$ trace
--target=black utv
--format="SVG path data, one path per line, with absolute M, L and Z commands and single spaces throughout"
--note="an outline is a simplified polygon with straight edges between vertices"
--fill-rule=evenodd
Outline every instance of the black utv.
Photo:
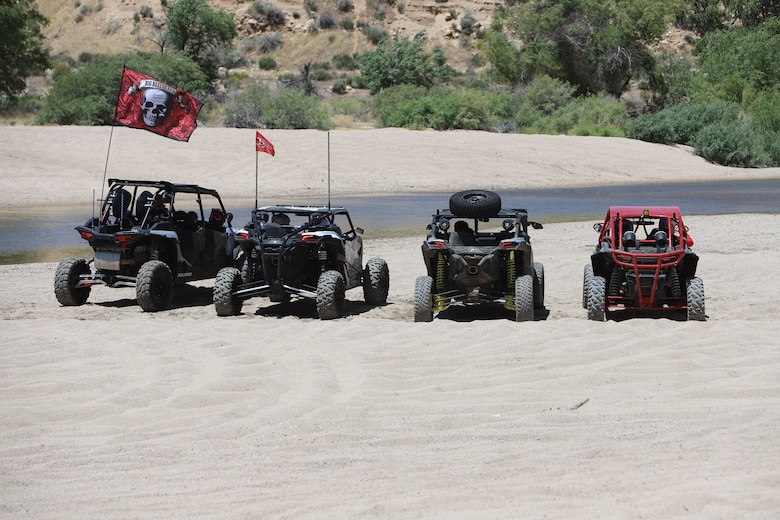
M 541 229 L 541 224 L 529 221 L 526 209 L 502 209 L 500 196 L 492 191 L 480 190 L 468 190 L 452 194 L 448 209 L 440 209 L 434 214 L 422 247 L 427 275 L 416 278 L 414 298 L 414 322 L 431 322 L 435 313 L 454 305 L 466 306 L 497 302 L 512 312 L 515 321 L 529 321 L 534 319 L 534 310 L 544 308 L 544 271 L 542 263 L 534 262 L 528 228 Z
M 366 303 L 374 305 L 386 304 L 389 287 L 389 271 L 385 261 L 374 257 L 362 265 L 363 251 L 362 229 L 354 227 L 348 211 L 342 207 L 276 205 L 257 208 L 252 213 L 252 220 L 237 234 L 242 253 L 236 267 L 223 268 L 217 275 L 214 288 L 214 304 L 218 316 L 239 315 L 244 300 L 254 297 L 267 297 L 273 302 L 284 302 L 294 298 L 304 298 L 316 301 L 317 315 L 322 319 L 333 319 L 344 315 L 346 290 L 362 286 Z
M 175 285 L 198 280 L 213 278 L 222 267 L 234 264 L 237 253 L 235 232 L 231 227 L 232 215 L 226 211 L 217 191 L 192 184 L 180 184 L 163 181 L 150 181 L 109 179 L 110 188 L 98 216 L 93 216 L 83 225 L 75 228 L 93 249 L 94 255 L 91 259 L 72 257 L 64 259 L 57 268 L 54 283 L 56 299 L 64 306 L 74 306 L 86 303 L 93 285 L 113 287 L 135 287 L 138 304 L 146 311 L 159 311 L 170 307 Z

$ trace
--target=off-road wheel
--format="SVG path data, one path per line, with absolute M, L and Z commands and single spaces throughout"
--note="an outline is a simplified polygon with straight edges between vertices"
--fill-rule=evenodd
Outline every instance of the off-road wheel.
M 545 287 L 545 277 L 543 264 L 539 262 L 534 262 L 533 266 L 534 271 L 533 282 L 534 309 L 544 309 Z
M 136 286 L 136 291 L 137 301 L 144 311 L 149 312 L 155 312 L 167 309 L 170 307 L 173 295 L 174 282 L 172 272 L 167 264 L 158 260 L 152 260 L 143 264 L 140 269 L 137 277 Z
M 593 276 L 589 287 L 589 291 L 587 311 L 588 319 L 594 321 L 598 321 L 602 322 L 606 320 L 606 281 L 604 277 L 598 276 Z
M 690 321 L 706 321 L 705 308 L 705 299 L 703 281 L 699 277 L 694 277 L 689 279 L 687 286 L 687 319 Z
M 242 282 L 242 273 L 236 268 L 226 267 L 219 270 L 216 276 L 213 291 L 213 300 L 216 312 L 218 316 L 232 316 L 237 315 L 241 312 L 243 301 L 233 294 Z
M 339 318 L 344 315 L 345 299 L 345 282 L 343 277 L 338 271 L 332 270 L 328 270 L 321 274 L 318 282 L 316 296 L 316 304 L 319 317 L 323 320 Z
M 363 275 L 363 282 L 364 298 L 366 302 L 371 305 L 385 305 L 387 302 L 387 298 L 389 290 L 389 269 L 386 262 L 382 259 L 378 258 L 370 258 L 366 264 Z
M 485 190 L 466 190 L 454 194 L 450 197 L 449 204 L 449 209 L 454 215 L 464 217 L 491 217 L 496 215 L 501 208 L 501 198 L 497 193 Z
M 430 322 L 433 320 L 432 301 L 432 295 L 433 279 L 428 276 L 420 276 L 415 280 L 414 301 L 414 322 Z
M 594 275 L 592 264 L 586 264 L 584 268 L 583 282 L 582 301 L 582 305 L 584 309 L 588 309 L 588 301 L 589 297 L 590 285 Z
M 90 268 L 86 260 L 76 257 L 70 257 L 61 261 L 56 270 L 54 280 L 54 285 L 55 295 L 60 304 L 64 306 L 79 306 L 84 304 L 90 295 L 91 287 L 75 288 L 82 274 L 91 274 Z
M 515 322 L 533 321 L 534 317 L 534 286 L 533 277 L 529 275 L 524 275 L 516 280 L 515 287 L 515 297 L 514 301 L 515 307 Z

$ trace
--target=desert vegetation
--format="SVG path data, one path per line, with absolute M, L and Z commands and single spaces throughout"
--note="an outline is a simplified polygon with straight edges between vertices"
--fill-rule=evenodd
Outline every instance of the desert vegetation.
M 609 4 L 592 0 L 506 2 L 493 13 L 490 23 L 480 24 L 469 9 L 447 8 L 451 36 L 473 55 L 463 66 L 453 66 L 443 47 L 431 41 L 426 30 L 409 36 L 390 29 L 389 20 L 407 9 L 402 3 L 305 0 L 297 11 L 287 12 L 271 0 L 248 2 L 240 24 L 233 13 L 214 8 L 205 0 L 167 0 L 160 16 L 144 4 L 132 19 L 134 34 L 154 42 L 155 52 L 119 52 L 112 54 L 48 55 L 43 30 L 48 21 L 30 0 L 19 0 L 0 11 L 0 55 L 15 57 L 0 60 L 0 115 L 4 118 L 46 124 L 111 125 L 122 63 L 189 91 L 207 103 L 199 118 L 204 125 L 273 128 L 333 128 L 333 116 L 358 113 L 362 124 L 422 129 L 621 136 L 662 143 L 684 143 L 712 162 L 743 167 L 780 166 L 780 22 L 780 8 L 775 1 L 697 1 L 635 0 Z M 321 47 L 334 45 L 331 56 L 290 66 L 283 58 L 291 45 L 306 45 L 288 35 L 293 23 Z M 49 70 L 51 85 L 43 95 L 26 91 L 26 80 Z M 72 8 L 82 26 L 105 5 L 79 3 Z M 362 43 L 360 53 L 349 53 L 335 45 L 341 32 Z M 685 45 L 668 48 L 661 43 L 671 29 L 683 36 Z M 104 30 L 121 31 L 121 22 L 113 19 Z

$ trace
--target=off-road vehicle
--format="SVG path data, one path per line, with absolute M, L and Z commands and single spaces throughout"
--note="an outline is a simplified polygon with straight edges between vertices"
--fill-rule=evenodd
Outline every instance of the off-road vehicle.
M 500 196 L 495 192 L 484 190 L 469 190 L 452 194 L 448 209 L 439 209 L 434 215 L 421 249 L 428 275 L 416 278 L 414 297 L 414 322 L 431 322 L 434 314 L 452 305 L 470 305 L 497 302 L 503 304 L 506 309 L 513 312 L 515 321 L 529 321 L 534 319 L 534 310 L 544 308 L 544 271 L 542 263 L 534 262 L 528 228 L 541 229 L 543 225 L 529 221 L 526 209 L 502 209 Z
M 678 207 L 613 206 L 609 208 L 603 223 L 595 223 L 593 228 L 599 232 L 598 243 L 589 263 L 585 266 L 583 278 L 583 304 L 590 320 L 603 321 L 615 313 L 638 315 L 675 311 L 685 312 L 688 320 L 705 321 L 705 307 L 703 281 L 695 275 L 699 258 L 691 249 L 693 243 Z
M 362 266 L 363 248 L 362 229 L 354 227 L 348 211 L 342 207 L 275 205 L 253 209 L 251 220 L 237 235 L 242 252 L 236 267 L 224 267 L 217 275 L 214 288 L 214 306 L 219 317 L 239 314 L 244 300 L 254 297 L 267 297 L 273 302 L 284 302 L 294 298 L 314 299 L 320 319 L 333 319 L 345 315 L 345 291 L 359 286 L 363 287 L 365 301 L 373 306 L 386 304 L 389 287 L 389 271 L 385 261 L 374 257 Z
M 234 264 L 237 253 L 234 231 L 231 227 L 232 215 L 226 211 L 217 191 L 190 184 L 176 184 L 171 182 L 109 179 L 110 188 L 98 216 L 90 218 L 84 225 L 75 228 L 94 250 L 94 257 L 88 260 L 77 257 L 66 258 L 57 267 L 54 284 L 56 297 L 62 305 L 74 306 L 86 303 L 93 285 L 105 285 L 111 287 L 135 287 L 138 304 L 146 311 L 157 311 L 169 308 L 172 300 L 174 285 L 211 278 L 224 266 Z

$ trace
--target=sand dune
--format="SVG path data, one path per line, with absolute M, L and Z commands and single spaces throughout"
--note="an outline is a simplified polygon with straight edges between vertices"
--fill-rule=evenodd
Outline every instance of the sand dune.
M 134 302 L 134 289 L 95 288 L 83 307 L 60 307 L 53 295 L 54 263 L 0 266 L 0 517 L 11 518 L 775 518 L 780 514 L 780 444 L 780 367 L 777 310 L 780 215 L 688 216 L 707 296 L 707 322 L 640 319 L 602 323 L 588 322 L 581 306 L 582 270 L 596 239 L 591 222 L 549 223 L 532 234 L 536 260 L 546 265 L 546 308 L 532 323 L 515 323 L 495 309 L 449 310 L 430 323 L 412 323 L 412 284 L 424 269 L 419 247 L 423 236 L 366 240 L 366 255 L 386 258 L 392 279 L 388 306 L 366 307 L 359 290 L 348 291 L 347 318 L 322 322 L 306 302 L 278 306 L 263 299 L 248 300 L 240 317 L 217 318 L 208 281 L 178 292 L 171 311 L 145 314 Z M 682 150 L 621 140 L 384 130 L 332 133 L 335 169 L 354 193 L 438 189 L 445 174 L 462 187 L 473 186 L 474 172 L 498 172 L 489 187 L 585 185 L 602 173 L 614 182 L 779 176 L 777 171 L 743 171 L 714 167 Z M 0 204 L 77 204 L 102 177 L 105 129 L 0 128 Z M 245 175 L 254 173 L 250 132 L 200 128 L 187 146 L 132 130 L 113 137 L 164 152 L 164 159 L 128 162 L 128 174 L 210 184 L 240 199 Z M 311 174 L 314 192 L 327 159 L 310 153 L 325 133 L 267 132 L 281 154 L 263 161 L 285 173 L 273 176 L 281 194 L 301 194 L 288 175 Z M 113 161 L 131 160 L 128 142 Z

